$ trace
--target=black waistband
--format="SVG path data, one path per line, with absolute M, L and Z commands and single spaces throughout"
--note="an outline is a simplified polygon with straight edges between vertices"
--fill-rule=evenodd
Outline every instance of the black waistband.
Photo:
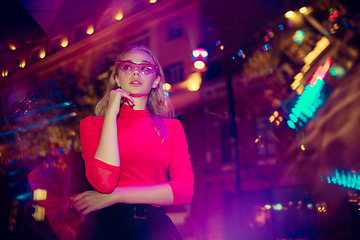
M 118 211 L 122 212 L 122 213 L 137 219 L 157 218 L 161 218 L 162 216 L 166 215 L 166 207 L 164 206 L 160 207 L 156 207 L 151 205 L 145 204 L 133 204 L 117 203 L 107 209 L 110 211 Z
M 180 234 L 171 220 L 166 214 L 166 207 L 155 207 L 151 205 L 143 204 L 130 204 L 118 203 L 111 206 L 90 213 L 85 217 L 78 235 L 77 239 L 82 240 L 107 239 L 145 239 L 152 240 L 175 239 L 181 239 Z

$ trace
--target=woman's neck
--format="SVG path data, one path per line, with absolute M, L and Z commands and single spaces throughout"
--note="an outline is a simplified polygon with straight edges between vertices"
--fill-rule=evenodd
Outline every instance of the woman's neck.
M 143 96 L 145 97 L 133 97 L 135 105 L 134 104 L 133 109 L 138 110 L 147 110 L 147 106 L 148 96 Z M 129 105 L 126 101 L 125 104 Z

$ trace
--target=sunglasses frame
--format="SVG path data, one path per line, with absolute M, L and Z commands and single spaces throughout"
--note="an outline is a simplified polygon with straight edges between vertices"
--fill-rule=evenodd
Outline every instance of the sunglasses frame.
M 123 72 L 129 74 L 131 74 L 136 69 L 144 75 L 148 75 L 153 73 L 157 73 L 158 75 L 158 67 L 156 65 L 149 63 L 140 63 L 138 64 L 131 61 L 117 61 L 116 63 L 118 68 Z M 127 63 L 131 65 L 132 69 L 131 71 L 126 71 L 121 67 L 126 63 Z M 142 65 L 143 66 L 150 67 L 152 68 L 149 73 L 145 74 L 147 73 L 143 72 L 147 70 L 141 70 Z M 153 69 L 154 71 L 151 70 Z

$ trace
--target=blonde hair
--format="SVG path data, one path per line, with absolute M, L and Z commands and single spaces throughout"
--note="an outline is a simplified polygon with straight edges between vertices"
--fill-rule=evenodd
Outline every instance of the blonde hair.
M 115 75 L 118 74 L 118 67 L 116 62 L 122 59 L 125 54 L 131 51 L 136 50 L 142 51 L 146 53 L 153 59 L 154 63 L 157 67 L 157 71 L 156 73 L 160 78 L 159 84 L 154 88 L 150 91 L 147 103 L 147 109 L 150 113 L 150 118 L 155 130 L 161 138 L 162 142 L 168 139 L 169 137 L 167 126 L 163 119 L 166 118 L 174 118 L 174 110 L 171 102 L 169 98 L 165 98 L 165 92 L 163 86 L 165 83 L 165 79 L 163 71 L 158 61 L 154 55 L 149 49 L 144 46 L 140 45 L 132 46 L 125 49 L 117 58 L 115 62 L 115 65 L 109 79 L 106 92 L 102 98 L 98 103 L 95 108 L 95 112 L 96 116 L 104 116 L 106 108 L 108 104 L 109 96 L 110 91 L 118 88 L 118 86 L 115 79 Z

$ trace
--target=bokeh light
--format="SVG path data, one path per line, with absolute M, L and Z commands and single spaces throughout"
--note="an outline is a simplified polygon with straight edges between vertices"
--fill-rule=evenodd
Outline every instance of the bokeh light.
M 185 88 L 190 91 L 198 91 L 201 85 L 202 81 L 201 75 L 200 72 L 195 72 L 191 74 L 190 74 L 187 79 L 180 84 L 181 87 L 184 88 Z
M 60 45 L 65 48 L 66 47 L 68 46 L 68 39 L 67 38 L 63 38 L 61 41 Z
M 205 58 L 208 57 L 208 52 L 206 51 L 202 51 L 201 54 L 201 56 Z
M 166 91 L 170 91 L 172 87 L 171 84 L 167 83 L 165 83 L 164 86 L 164 90 Z
M 285 17 L 288 18 L 290 18 L 294 16 L 294 12 L 293 11 L 289 11 L 285 13 Z
M 119 21 L 119 20 L 123 19 L 123 13 L 124 12 L 120 11 L 116 14 L 115 19 Z
M 86 32 L 89 36 L 90 35 L 94 33 L 94 26 L 93 25 L 89 25 Z
M 21 68 L 24 68 L 26 65 L 26 60 L 24 59 L 22 59 L 19 64 L 20 69 Z
M 273 209 L 279 211 L 283 209 L 283 206 L 279 203 L 274 205 L 273 204 Z
M 2 70 L 2 77 L 7 77 L 9 72 L 8 73 L 8 69 L 6 68 Z
M 199 57 L 200 56 L 200 52 L 198 50 L 194 50 L 192 53 L 193 56 L 195 57 Z
M 197 69 L 201 70 L 205 68 L 205 63 L 202 61 L 195 61 L 194 63 L 194 67 Z
M 41 58 L 41 59 L 45 58 L 46 54 L 46 52 L 44 48 L 42 48 L 39 52 L 39 58 Z
M 303 14 L 307 12 L 307 8 L 305 7 L 303 7 L 299 9 L 299 12 Z
M 9 44 L 9 48 L 12 50 L 16 50 L 16 48 L 14 44 Z

